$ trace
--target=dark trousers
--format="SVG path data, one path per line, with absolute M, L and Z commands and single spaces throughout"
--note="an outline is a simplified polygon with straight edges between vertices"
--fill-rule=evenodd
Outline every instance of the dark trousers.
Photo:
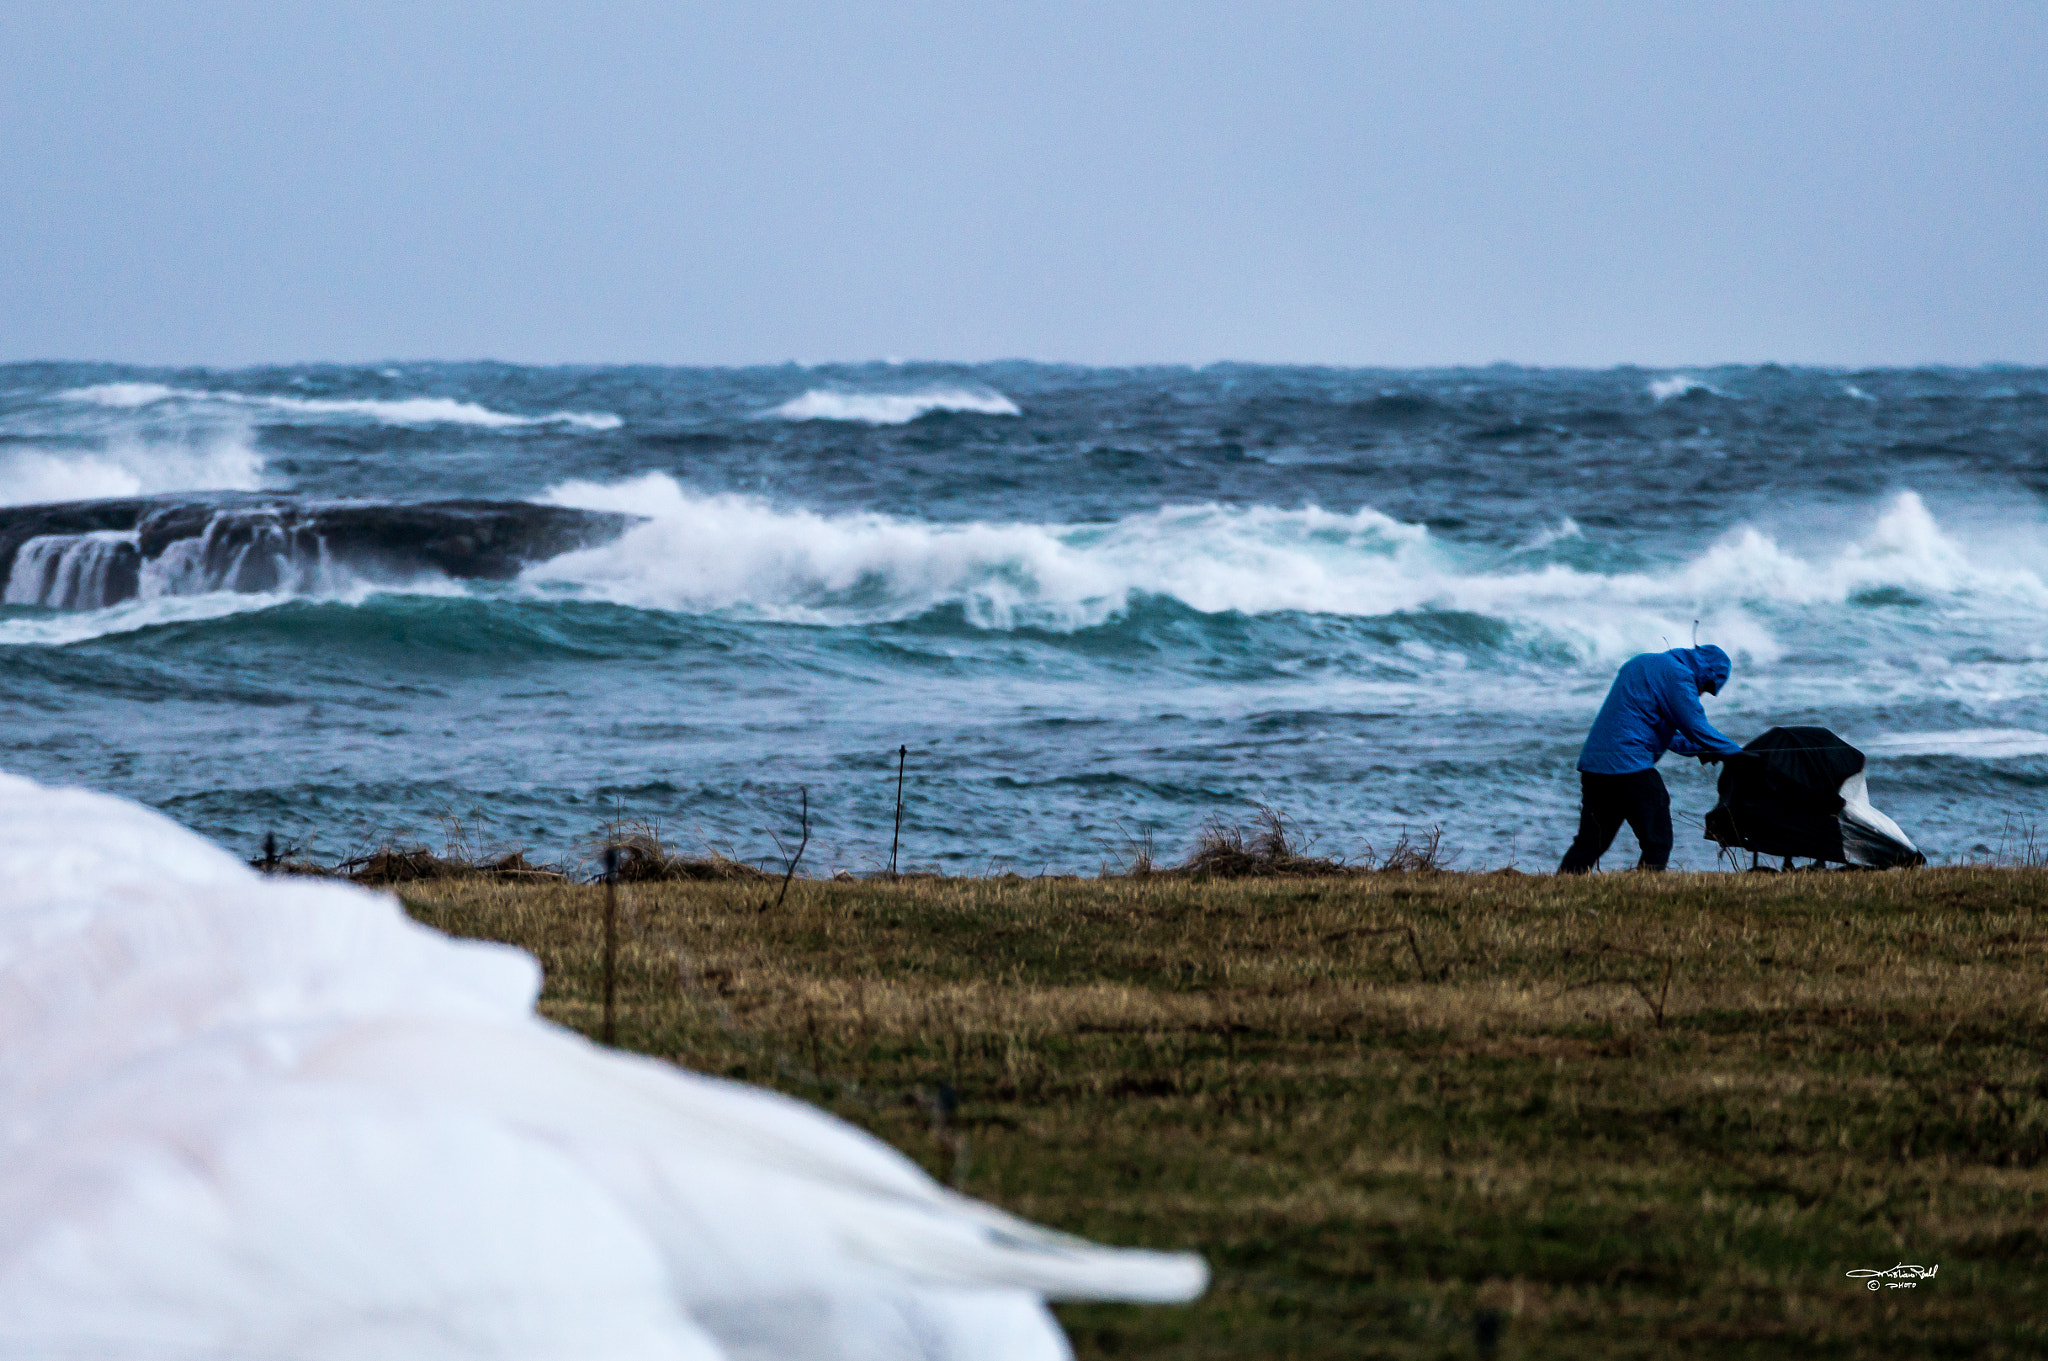
M 1657 769 L 1652 768 L 1615 776 L 1581 772 L 1582 802 L 1578 834 L 1559 865 L 1559 874 L 1581 874 L 1592 870 L 1610 846 L 1625 820 L 1637 838 L 1642 852 L 1638 868 L 1660 870 L 1666 866 L 1673 843 L 1669 793 Z

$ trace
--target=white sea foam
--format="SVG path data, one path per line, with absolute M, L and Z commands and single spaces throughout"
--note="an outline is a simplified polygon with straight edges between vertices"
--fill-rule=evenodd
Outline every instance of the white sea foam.
M 1562 541 L 1584 539 L 1582 528 L 1569 515 L 1561 518 L 1557 525 L 1543 529 L 1526 544 L 1527 551 L 1539 551 L 1550 547 Z
M 134 409 L 171 401 L 202 401 L 215 399 L 216 394 L 197 390 L 176 388 L 156 383 L 119 382 L 93 385 L 62 391 L 56 394 L 56 400 L 112 409 Z
M 133 409 L 189 394 L 162 384 L 122 382 L 96 385 L 58 393 L 58 399 L 118 409 Z
M 57 395 L 63 400 L 117 409 L 134 409 L 169 402 L 208 404 L 246 409 L 283 416 L 363 417 L 385 424 L 404 426 L 451 424 L 500 429 L 558 424 L 595 431 L 617 429 L 623 422 L 615 414 L 559 411 L 537 416 L 520 416 L 499 412 L 476 403 L 451 398 L 422 396 L 398 399 L 326 399 L 174 388 L 155 383 L 113 383 L 68 390 Z
M 15 646 L 61 647 L 165 625 L 195 622 L 260 611 L 285 603 L 290 597 L 280 593 L 247 593 L 215 592 L 211 594 L 133 599 L 99 610 L 60 613 L 0 620 L 0 647 Z
M 1171 597 L 1202 611 L 1292 611 L 1370 617 L 1422 610 L 1469 611 L 1565 638 L 1589 657 L 1609 658 L 1687 641 L 1696 617 L 1703 637 L 1760 660 L 1781 655 L 1773 618 L 1792 619 L 1815 607 L 1839 611 L 1858 593 L 1883 586 L 2035 617 L 2048 609 L 2048 586 L 2022 567 L 1974 563 L 1945 535 L 1917 495 L 1896 496 L 1866 533 L 1826 555 L 1800 556 L 1752 526 L 1664 571 L 1603 574 L 1555 564 L 1531 571 L 1493 567 L 1381 512 L 1205 505 L 1170 507 L 1100 525 L 932 523 L 872 513 L 825 515 L 741 496 L 693 494 L 659 473 L 618 484 L 567 483 L 548 493 L 549 502 L 650 517 L 614 542 L 559 557 L 525 572 L 527 587 L 651 608 L 690 611 L 734 610 L 790 620 L 830 623 L 899 618 L 955 603 L 979 626 L 1075 628 L 1101 623 L 1140 594 Z
M 1009 416 L 1021 415 L 1018 407 L 1006 396 L 987 388 L 935 387 L 907 393 L 864 393 L 814 388 L 772 410 L 768 415 L 794 421 L 817 420 L 840 421 L 877 425 L 906 424 L 934 411 L 944 411 Z
M 1654 401 L 1660 404 L 1695 391 L 1703 391 L 1721 396 L 1720 391 L 1705 381 L 1688 374 L 1675 374 L 1651 380 L 1646 389 Z
M 0 505 L 19 505 L 204 490 L 255 490 L 263 486 L 266 462 L 243 431 L 217 431 L 199 442 L 117 439 L 94 451 L 27 447 L 0 455 Z
M 1888 734 L 1860 741 L 1858 745 L 1872 756 L 1889 757 L 1937 755 L 1989 760 L 2048 755 L 2048 733 L 2027 729 L 2001 728 L 1976 729 Z
M 420 397 L 392 400 L 356 399 L 307 399 L 280 397 L 253 399 L 260 406 L 290 414 L 362 416 L 390 425 L 458 424 L 497 429 L 543 425 L 563 425 L 594 431 L 617 429 L 623 422 L 614 414 L 559 411 L 540 416 L 524 417 L 495 411 L 475 403 L 448 398 Z
M 401 581 L 362 578 L 344 564 L 326 563 L 289 573 L 291 588 L 254 593 L 211 589 L 175 558 L 179 545 L 173 544 L 169 553 L 143 566 L 140 595 L 109 606 L 0 620 L 0 646 L 61 646 L 163 626 L 258 612 L 301 599 L 357 607 L 386 596 L 428 596 L 458 599 L 469 594 L 465 584 L 429 572 Z
M 1844 394 L 1853 399 L 1869 403 L 1877 403 L 1879 399 L 1853 384 L 1844 384 Z

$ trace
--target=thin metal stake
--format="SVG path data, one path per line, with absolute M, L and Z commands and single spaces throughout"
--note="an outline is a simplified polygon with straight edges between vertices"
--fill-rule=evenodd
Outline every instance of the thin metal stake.
M 901 827 L 904 768 L 907 757 L 907 745 L 899 745 L 899 776 L 895 814 L 895 831 L 892 841 L 890 872 L 893 878 L 897 873 L 897 858 Z
M 619 857 L 618 847 L 614 844 L 606 846 L 605 861 L 606 900 L 604 926 L 602 1043 L 612 1045 L 615 1041 L 615 977 L 617 922 L 617 881 Z

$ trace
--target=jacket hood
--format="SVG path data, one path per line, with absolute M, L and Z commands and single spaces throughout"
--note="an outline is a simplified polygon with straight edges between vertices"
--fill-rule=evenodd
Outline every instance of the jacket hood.
M 1732 664 L 1728 654 L 1717 646 L 1709 644 L 1697 647 L 1673 649 L 1671 655 L 1688 665 L 1702 689 L 1708 693 L 1717 694 L 1731 674 Z

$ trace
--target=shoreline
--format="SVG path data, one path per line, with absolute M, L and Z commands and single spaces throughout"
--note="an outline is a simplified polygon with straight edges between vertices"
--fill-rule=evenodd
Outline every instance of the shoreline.
M 1202 825 L 1186 858 L 1161 864 L 1150 833 L 1106 850 L 1097 872 L 949 874 L 932 866 L 855 873 L 843 868 L 821 875 L 803 865 L 810 831 L 807 817 L 795 848 L 772 834 L 781 856 L 748 858 L 699 838 L 700 854 L 684 853 L 652 822 L 630 819 L 609 820 L 572 844 L 581 854 L 572 860 L 529 861 L 530 847 L 492 844 L 451 816 L 441 852 L 415 837 L 392 838 L 331 863 L 305 857 L 296 845 L 279 843 L 273 835 L 249 865 L 266 872 L 339 878 L 378 888 L 442 880 L 591 883 L 604 879 L 607 847 L 617 855 L 616 872 L 621 883 L 756 881 L 826 882 L 1107 880 L 1342 880 L 1381 876 L 1552 876 L 1548 869 L 1525 870 L 1516 865 L 1459 867 L 1460 851 L 1448 843 L 1441 823 L 1401 834 L 1380 849 L 1367 842 L 1360 854 L 1351 857 L 1315 855 L 1316 840 L 1285 812 L 1257 804 L 1252 818 L 1239 824 L 1214 816 Z M 1722 851 L 1714 868 L 1657 871 L 1669 875 L 1863 874 L 1927 868 L 2036 869 L 2048 866 L 2048 854 L 2029 831 L 2010 852 L 2002 849 L 1984 860 L 1883 868 L 1843 864 L 1740 864 L 1740 852 Z M 1619 846 L 1607 854 L 1616 867 L 1591 873 L 1636 873 Z

